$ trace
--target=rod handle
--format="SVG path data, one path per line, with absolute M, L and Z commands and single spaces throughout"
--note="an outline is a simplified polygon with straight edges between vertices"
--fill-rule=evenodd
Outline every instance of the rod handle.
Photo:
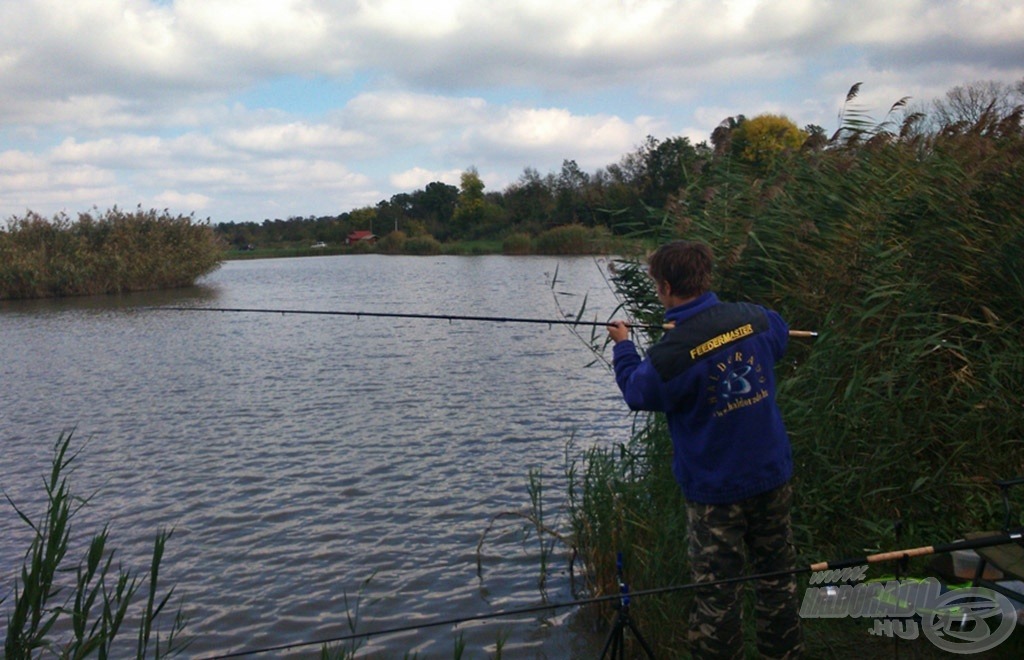
M 909 557 L 918 557 L 936 554 L 936 546 L 922 546 L 920 547 L 879 553 L 862 557 L 836 561 L 815 563 L 809 567 L 812 572 L 851 567 L 862 564 L 870 564 L 887 562 Z

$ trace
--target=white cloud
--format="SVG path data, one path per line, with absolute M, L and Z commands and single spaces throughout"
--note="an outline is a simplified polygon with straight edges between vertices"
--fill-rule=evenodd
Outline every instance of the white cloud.
M 44 159 L 35 154 L 17 150 L 7 150 L 0 153 L 0 173 L 13 173 L 35 169 L 42 169 L 46 163 Z
M 538 157 L 559 163 L 564 159 L 575 159 L 589 167 L 599 167 L 614 161 L 640 143 L 647 135 L 659 132 L 660 126 L 648 117 L 639 117 L 630 124 L 615 116 L 577 116 L 563 108 L 510 108 L 490 122 L 476 126 L 468 131 L 466 149 L 483 153 L 502 154 L 509 160 L 526 167 Z
M 263 160 L 253 171 L 256 176 L 252 181 L 262 188 L 301 190 L 312 188 L 321 188 L 341 190 L 351 187 L 363 185 L 369 181 L 366 177 L 351 172 L 342 164 L 332 161 L 296 159 Z
M 402 39 L 421 40 L 432 40 L 450 37 L 459 29 L 462 22 L 459 16 L 463 3 L 451 0 L 433 0 L 429 2 L 411 2 L 400 0 L 382 0 L 377 2 L 359 2 L 354 17 L 355 24 L 371 33 L 387 33 Z
M 164 140 L 155 136 L 126 135 L 85 142 L 80 142 L 73 138 L 68 138 L 51 151 L 52 163 L 101 163 L 111 165 L 127 165 L 144 168 L 150 166 L 162 153 Z
M 441 150 L 459 131 L 486 121 L 491 109 L 483 99 L 474 97 L 448 97 L 437 95 L 390 91 L 379 91 L 361 94 L 352 99 L 339 113 L 339 120 L 346 126 L 357 126 L 373 138 L 377 152 L 393 152 L 407 148 L 430 144 L 437 145 Z
M 962 2 L 926 0 L 864 0 L 858 3 L 810 0 L 437 0 L 81 0 L 0 1 L 0 217 L 32 208 L 48 213 L 65 205 L 132 206 L 137 199 L 200 208 L 218 220 L 258 218 L 269 208 L 288 214 L 336 212 L 436 180 L 457 183 L 460 171 L 476 164 L 491 191 L 515 179 L 524 168 L 557 169 L 565 158 L 592 170 L 616 161 L 646 138 L 682 134 L 700 142 L 725 116 L 773 111 L 832 130 L 846 91 L 853 82 L 864 81 L 859 101 L 878 120 L 903 95 L 924 102 L 959 84 L 988 78 L 1012 83 L 1024 77 L 1024 6 L 1017 0 Z M 284 76 L 298 81 L 275 99 L 275 82 Z
M 415 167 L 408 170 L 389 175 L 389 182 L 393 188 L 400 190 L 411 191 L 422 189 L 432 182 L 442 182 L 451 185 L 459 185 L 462 173 L 466 170 L 449 170 L 445 171 L 431 170 L 419 167 Z
M 189 28 L 229 51 L 267 51 L 288 57 L 307 52 L 323 41 L 327 33 L 327 14 L 316 7 L 316 3 L 303 0 L 180 0 L 174 4 L 175 17 Z
M 242 129 L 227 130 L 222 136 L 224 143 L 229 147 L 243 151 L 273 153 L 343 149 L 364 146 L 371 141 L 364 133 L 345 130 L 323 124 L 313 125 L 301 122 L 287 124 L 258 126 Z
M 194 193 L 183 194 L 175 190 L 166 190 L 157 195 L 153 199 L 154 203 L 153 206 L 157 208 L 163 208 L 190 209 L 196 211 L 201 211 L 209 205 L 211 199 L 205 195 Z
M 900 2 L 881 0 L 868 0 L 858 4 L 846 4 L 842 11 L 846 19 L 840 33 L 848 42 L 876 44 L 885 47 L 898 47 L 929 42 L 941 42 L 953 37 L 968 42 L 992 45 L 1007 43 L 1020 44 L 1020 36 L 1024 31 L 1024 7 L 1013 0 L 990 0 L 974 2 L 960 2 L 925 0 L 911 0 Z

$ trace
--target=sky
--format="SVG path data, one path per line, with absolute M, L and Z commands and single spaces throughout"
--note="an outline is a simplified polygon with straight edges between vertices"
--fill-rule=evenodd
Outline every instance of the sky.
M 221 223 L 338 214 L 423 188 L 433 180 L 458 185 L 461 173 L 475 167 L 488 191 L 502 191 L 531 168 L 545 176 L 572 159 L 587 173 L 617 162 L 649 137 L 706 140 L 722 120 L 733 115 L 784 114 L 800 126 L 816 123 L 832 133 L 850 85 L 863 83 L 855 103 L 879 121 L 899 98 L 925 105 L 955 86 L 989 79 L 1012 85 L 1024 77 L 1024 2 L 1016 0 L 355 0 L 0 0 L 0 221 L 34 212 L 46 216 L 142 206 Z

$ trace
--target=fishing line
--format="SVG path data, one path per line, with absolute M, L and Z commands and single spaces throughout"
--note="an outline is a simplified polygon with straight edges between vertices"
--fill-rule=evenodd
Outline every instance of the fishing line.
M 410 313 L 322 310 L 247 308 L 184 307 L 176 306 L 143 308 L 149 310 L 222 312 L 227 313 L 249 313 L 318 315 L 377 318 L 392 318 L 446 320 L 450 322 L 459 321 L 537 324 L 550 326 L 559 325 L 591 327 L 609 327 L 609 322 L 589 321 L 577 319 L 549 319 L 514 317 Z M 628 324 L 631 329 L 648 331 L 657 330 L 671 330 L 675 324 L 669 323 L 661 325 Z M 817 332 L 810 331 L 790 330 L 790 337 L 812 338 L 817 336 Z
M 202 660 L 217 660 L 291 650 L 303 647 L 338 643 L 444 626 L 452 626 L 470 622 L 614 601 L 627 597 L 631 598 L 734 584 L 757 580 L 769 580 L 793 575 L 846 568 L 867 564 L 875 564 L 906 558 L 948 553 L 958 550 L 977 549 L 1011 543 L 1020 543 L 1024 536 L 1024 528 L 983 537 L 935 545 L 891 551 L 835 561 L 820 562 L 787 570 L 746 575 L 707 582 L 694 583 L 636 591 L 624 591 L 618 594 L 487 613 L 360 633 L 356 633 L 313 641 L 306 641 L 206 657 Z
M 313 641 L 308 641 L 205 657 L 200 660 L 217 660 L 296 649 L 302 647 L 337 643 L 431 628 L 538 612 L 608 602 L 622 599 L 624 594 L 614 594 L 605 596 L 582 599 L 509 610 L 503 610 L 469 616 L 409 625 L 362 633 L 356 633 Z M 808 566 L 799 569 L 722 579 L 714 582 L 694 583 L 629 592 L 629 597 L 653 595 L 678 591 L 683 591 L 703 587 L 710 587 L 759 579 L 770 579 L 810 571 Z

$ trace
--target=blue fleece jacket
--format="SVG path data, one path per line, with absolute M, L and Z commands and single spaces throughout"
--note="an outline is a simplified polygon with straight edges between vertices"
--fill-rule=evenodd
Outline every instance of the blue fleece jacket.
M 665 412 L 674 448 L 673 470 L 686 498 L 691 501 L 708 504 L 721 504 L 739 501 L 777 488 L 790 480 L 793 470 L 791 448 L 775 398 L 774 364 L 783 356 L 788 342 L 788 326 L 776 312 L 749 303 L 722 303 L 711 291 L 690 302 L 667 311 L 666 320 L 676 324 L 641 360 L 634 343 L 628 340 L 616 344 L 613 353 L 616 380 L 630 409 Z

